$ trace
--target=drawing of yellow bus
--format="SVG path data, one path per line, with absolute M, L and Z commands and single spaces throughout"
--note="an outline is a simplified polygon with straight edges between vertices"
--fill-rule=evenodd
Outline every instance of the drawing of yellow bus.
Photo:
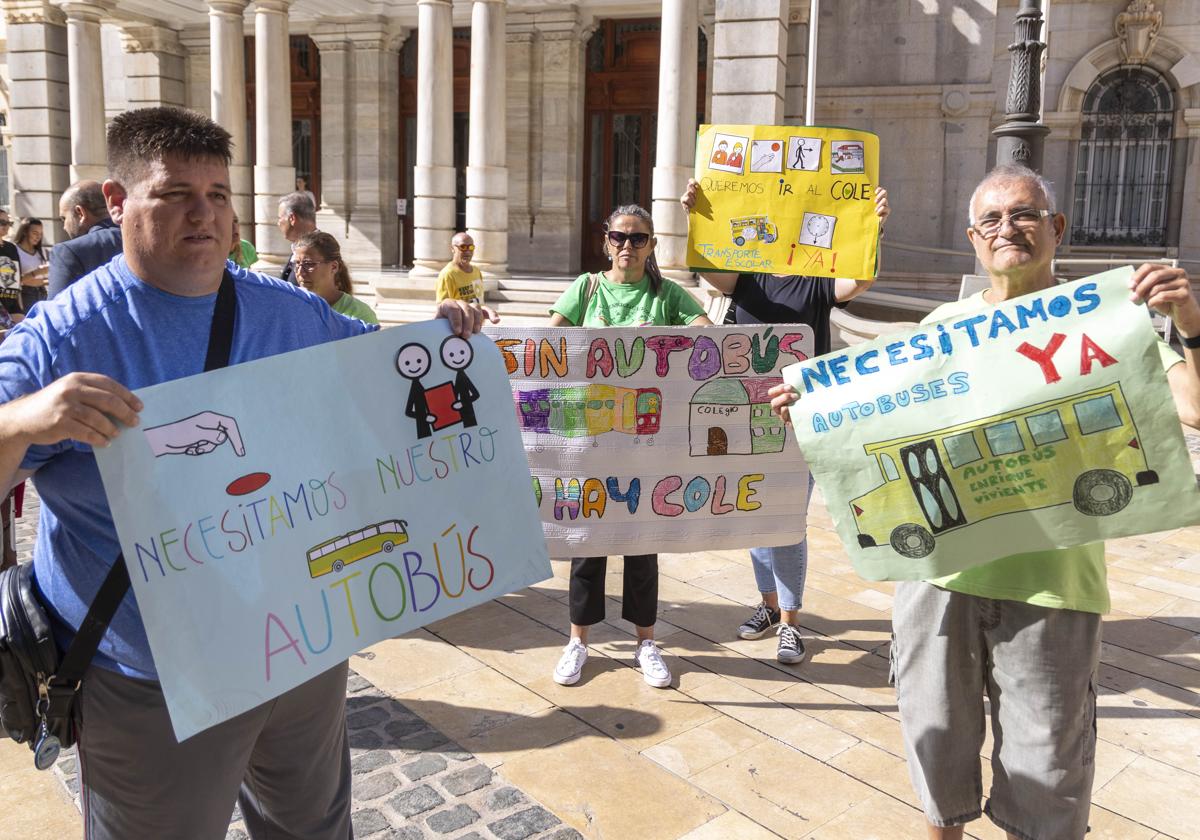
M 904 557 L 922 558 L 933 551 L 938 534 L 996 516 L 1070 503 L 1085 516 L 1114 515 L 1129 504 L 1134 487 L 1158 483 L 1157 473 L 1149 468 L 1119 382 L 1103 387 L 925 433 L 864 445 L 864 452 L 874 459 L 883 483 L 850 503 L 862 549 L 888 544 Z
M 732 240 L 739 247 L 746 245 L 747 241 L 760 240 L 767 244 L 773 243 L 778 237 L 778 230 L 775 224 L 771 222 L 768 216 L 761 215 L 739 218 L 730 219 Z
M 407 522 L 393 519 L 384 521 L 328 540 L 313 547 L 306 553 L 311 577 L 315 578 L 334 572 L 341 572 L 345 566 L 372 555 L 382 552 L 391 552 L 395 547 L 408 543 Z

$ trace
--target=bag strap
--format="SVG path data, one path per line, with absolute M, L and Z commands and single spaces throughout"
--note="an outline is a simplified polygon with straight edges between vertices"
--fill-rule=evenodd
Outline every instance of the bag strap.
M 119 605 L 130 587 L 128 568 L 121 553 L 117 558 L 101 585 L 51 682 L 55 685 L 77 687 L 88 667 Z M 228 366 L 230 358 L 236 317 L 237 299 L 232 274 L 225 270 L 214 307 L 204 370 L 205 372 Z
M 599 287 L 600 281 L 600 277 L 599 273 L 589 273 L 587 282 L 585 288 L 580 317 L 580 325 L 586 316 L 588 307 L 590 301 L 595 295 Z

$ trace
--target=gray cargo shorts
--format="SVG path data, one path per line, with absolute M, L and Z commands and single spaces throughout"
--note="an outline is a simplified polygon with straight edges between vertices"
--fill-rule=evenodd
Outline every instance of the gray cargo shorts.
M 1014 601 L 988 599 L 949 591 L 921 581 L 897 583 L 894 600 L 892 666 L 910 775 L 930 824 L 943 827 L 965 824 L 985 813 L 1001 828 L 1024 840 L 1084 838 L 1090 809 L 1096 738 L 1095 683 L 1100 651 L 1101 623 L 1099 614 L 1041 607 Z M 993 735 L 992 784 L 985 809 L 980 807 L 983 792 L 980 755 L 985 737 L 985 696 L 989 699 Z

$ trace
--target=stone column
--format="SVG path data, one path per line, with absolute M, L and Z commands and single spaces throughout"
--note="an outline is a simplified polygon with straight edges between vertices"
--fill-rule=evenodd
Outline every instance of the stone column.
M 211 65 L 211 41 L 209 28 L 207 24 L 189 26 L 179 31 L 179 39 L 185 53 L 184 70 L 184 97 L 185 107 L 211 117 L 212 70 Z
M 466 225 L 476 244 L 476 260 L 485 276 L 495 277 L 507 276 L 508 247 L 506 86 L 506 0 L 474 0 L 472 11 L 469 145 L 467 174 Z
M 663 272 L 674 279 L 690 281 L 686 258 L 687 216 L 678 201 L 694 168 L 696 122 L 698 25 L 697 4 L 692 0 L 663 0 L 662 9 L 656 157 L 652 185 L 652 209 L 657 240 L 656 257 Z
M 355 92 L 354 65 L 354 46 L 343 25 L 322 21 L 309 34 L 319 50 L 321 74 L 321 133 L 320 142 L 321 164 L 321 196 L 318 211 L 318 227 L 339 237 L 353 202 L 351 185 L 353 148 L 356 127 L 353 122 Z
M 1200 261 L 1200 200 L 1200 179 L 1193 174 L 1184 179 L 1183 193 L 1180 208 L 1180 227 L 1181 231 L 1179 257 L 1194 263 Z M 1183 109 L 1183 120 L 1186 134 L 1183 142 L 1187 161 L 1200 161 L 1200 109 Z M 1193 278 L 1197 277 L 1197 272 L 1191 271 Z
M 399 262 L 399 219 L 394 208 L 398 179 L 399 102 L 396 93 L 399 81 L 399 52 L 406 34 L 381 17 L 344 21 L 322 21 L 311 35 L 321 54 L 321 124 L 322 186 L 317 226 L 338 238 L 350 267 L 376 270 Z M 376 274 L 356 271 L 355 278 L 365 283 Z
M 787 39 L 787 55 L 785 79 L 784 125 L 804 125 L 806 120 L 807 73 L 809 29 L 809 5 L 796 6 L 794 4 L 789 13 Z
M 231 133 L 233 142 L 233 157 L 230 170 L 234 207 L 238 215 L 242 237 L 251 240 L 256 239 L 253 199 L 253 178 L 250 162 L 246 96 L 244 17 L 247 0 L 209 0 L 209 39 L 210 51 L 209 106 L 212 119 Z
M 59 198 L 68 185 L 71 154 L 71 139 L 69 110 L 67 30 L 63 13 L 43 0 L 4 0 L 7 28 L 7 59 L 11 82 L 9 102 L 12 133 L 12 162 L 13 216 L 35 216 L 44 219 L 48 240 L 63 241 L 64 235 L 57 211 Z
M 278 200 L 295 189 L 295 170 L 292 160 L 290 63 L 287 14 L 290 0 L 255 0 L 255 53 L 256 157 L 254 169 L 256 244 L 260 260 L 257 265 L 266 270 L 280 270 L 290 254 L 290 245 L 277 228 Z
M 449 244 L 454 231 L 456 183 L 453 161 L 453 83 L 451 3 L 447 0 L 418 0 L 418 72 L 416 165 L 414 171 L 414 263 L 410 277 L 434 276 L 449 259 Z
M 783 118 L 787 54 L 787 24 L 789 9 L 789 0 L 757 0 L 753 4 L 736 0 L 717 0 L 716 9 L 711 121 L 715 123 L 780 124 Z
M 100 18 L 111 10 L 112 4 L 103 0 L 65 3 L 62 8 L 66 15 L 69 76 L 69 91 L 71 138 L 71 157 L 70 178 L 72 182 L 86 178 L 103 181 L 107 176 L 104 97 L 100 29 Z
M 185 52 L 175 30 L 155 24 L 124 25 L 122 35 L 125 57 L 126 85 L 129 109 L 167 105 L 183 106 L 186 100 L 184 64 Z

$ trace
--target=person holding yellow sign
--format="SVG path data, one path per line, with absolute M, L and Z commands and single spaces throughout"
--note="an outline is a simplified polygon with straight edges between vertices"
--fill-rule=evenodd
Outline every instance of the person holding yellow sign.
M 711 285 L 732 299 L 725 323 L 803 323 L 813 327 L 815 354 L 822 355 L 831 351 L 829 315 L 834 307 L 842 308 L 872 285 L 874 281 L 839 278 L 720 272 L 707 272 L 699 274 Z M 751 615 L 737 630 L 742 639 L 759 639 L 778 626 L 777 661 L 786 664 L 798 664 L 806 658 L 806 651 L 797 626 L 807 568 L 807 539 L 794 545 L 752 548 L 750 554 L 756 581 L 762 600 Z M 680 203 L 690 213 L 702 194 L 701 184 L 691 178 Z M 875 209 L 881 228 L 890 213 L 886 189 L 875 188 Z M 809 493 L 813 485 L 810 472 Z

